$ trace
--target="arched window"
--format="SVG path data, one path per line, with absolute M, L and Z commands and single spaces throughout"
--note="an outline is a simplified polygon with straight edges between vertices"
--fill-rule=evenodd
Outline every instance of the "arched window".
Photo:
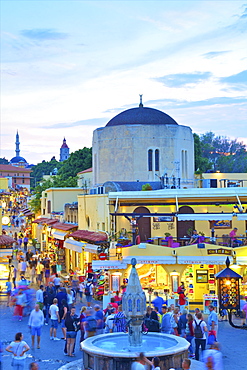
M 153 160 L 152 158 L 153 154 L 153 150 L 151 149 L 149 149 L 148 152 L 148 171 L 152 171 L 153 167 Z
M 155 171 L 159 171 L 159 149 L 156 149 L 155 152 Z

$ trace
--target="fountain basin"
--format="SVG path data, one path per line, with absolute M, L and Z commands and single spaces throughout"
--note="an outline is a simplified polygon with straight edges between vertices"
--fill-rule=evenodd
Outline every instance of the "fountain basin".
M 188 357 L 188 348 L 190 344 L 185 339 L 173 335 L 158 333 L 148 333 L 147 335 L 143 335 L 141 348 L 133 348 L 129 349 L 128 334 L 124 333 L 113 333 L 109 334 L 104 334 L 88 338 L 80 344 L 83 351 L 83 358 L 84 368 L 90 370 L 126 370 L 131 368 L 131 365 L 140 352 L 144 352 L 146 356 L 150 359 L 155 356 L 159 357 L 161 361 L 160 369 L 177 368 L 181 367 L 183 358 Z

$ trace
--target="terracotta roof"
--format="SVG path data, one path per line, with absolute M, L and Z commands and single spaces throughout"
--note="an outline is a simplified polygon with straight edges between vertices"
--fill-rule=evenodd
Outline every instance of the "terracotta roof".
M 0 246 L 8 246 L 12 245 L 15 241 L 14 239 L 6 235 L 0 235 Z
M 52 228 L 55 229 L 67 231 L 71 230 L 71 229 L 79 227 L 75 224 L 70 224 L 58 222 L 54 224 L 53 223 Z
M 38 218 L 34 220 L 33 223 L 38 223 L 36 224 L 44 223 L 47 219 L 47 221 L 51 219 L 45 218 Z
M 89 168 L 83 171 L 76 173 L 79 174 L 88 173 L 93 171 L 93 170 L 92 166 L 91 168 Z
M 69 236 L 82 240 L 83 240 L 91 242 L 102 242 L 107 240 L 108 238 L 107 234 L 103 232 L 96 232 L 85 230 L 78 230 L 69 235 Z
M 14 166 L 10 165 L 8 165 L 0 164 L 0 171 L 7 171 L 22 172 L 32 172 L 32 170 L 24 168 Z
M 48 225 L 52 225 L 58 222 L 58 220 L 56 219 L 48 219 L 42 223 L 44 223 L 44 224 Z

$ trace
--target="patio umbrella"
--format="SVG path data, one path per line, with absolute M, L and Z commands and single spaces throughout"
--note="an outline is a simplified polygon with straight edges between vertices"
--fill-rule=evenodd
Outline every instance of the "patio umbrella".
M 9 246 L 16 242 L 14 239 L 6 235 L 0 235 L 0 246 Z

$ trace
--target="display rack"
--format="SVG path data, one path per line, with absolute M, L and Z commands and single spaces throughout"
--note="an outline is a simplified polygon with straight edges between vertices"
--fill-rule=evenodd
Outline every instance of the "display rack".
M 209 294 L 205 294 L 203 297 L 203 313 L 206 314 L 210 314 L 210 312 L 208 308 L 209 305 L 213 305 L 217 314 L 219 311 L 219 304 L 218 297 L 217 295 Z

